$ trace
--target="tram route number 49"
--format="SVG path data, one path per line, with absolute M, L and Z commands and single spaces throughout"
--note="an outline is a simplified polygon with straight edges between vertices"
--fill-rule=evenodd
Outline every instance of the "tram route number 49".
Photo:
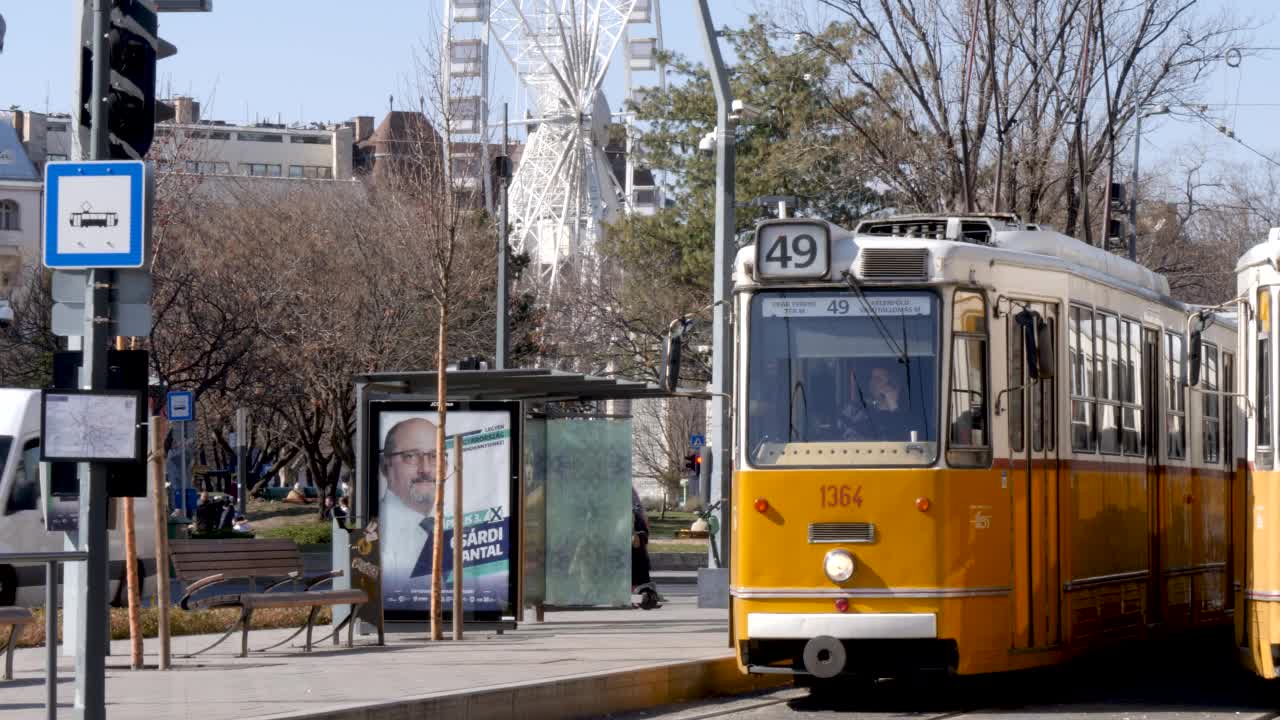
M 827 276 L 829 268 L 829 239 L 825 225 L 809 222 L 778 222 L 762 224 L 758 229 L 757 246 L 759 274 L 763 277 L 815 278 Z
M 821 507 L 845 507 L 851 505 L 862 506 L 861 485 L 854 489 L 847 485 L 821 485 L 820 489 Z

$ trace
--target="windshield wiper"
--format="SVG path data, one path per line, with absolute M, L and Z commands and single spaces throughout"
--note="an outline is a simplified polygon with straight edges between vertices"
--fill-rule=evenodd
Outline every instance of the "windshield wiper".
M 874 309 L 850 272 L 846 270 L 841 273 L 846 284 L 855 294 L 872 320 L 881 338 L 897 357 L 898 361 L 904 365 L 908 364 L 909 358 L 904 347 L 899 346 L 895 340 L 880 316 Z M 904 328 L 904 344 L 905 342 L 905 326 Z

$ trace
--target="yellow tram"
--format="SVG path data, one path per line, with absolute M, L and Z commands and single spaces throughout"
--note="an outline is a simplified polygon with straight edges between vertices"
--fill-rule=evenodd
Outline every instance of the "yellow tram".
M 1280 469 L 1276 464 L 1276 319 L 1273 311 L 1280 288 L 1280 228 L 1273 228 L 1267 241 L 1248 250 L 1237 263 L 1237 302 L 1241 308 L 1240 356 L 1244 359 L 1237 371 L 1237 383 L 1244 391 L 1249 416 L 1243 434 L 1247 437 L 1246 476 L 1235 508 L 1242 519 L 1234 536 L 1244 581 L 1236 587 L 1236 600 L 1244 610 L 1236 616 L 1236 638 L 1249 666 L 1263 678 L 1275 678 L 1280 664 L 1280 550 Z
M 734 297 L 735 358 L 731 605 L 732 636 L 742 671 L 822 678 L 939 668 L 967 675 L 1052 664 L 1100 643 L 1232 622 L 1244 565 L 1231 540 L 1242 533 L 1243 475 L 1233 472 L 1244 448 L 1241 406 L 1232 402 L 1238 368 L 1235 315 L 1203 312 L 1204 331 L 1198 334 L 1200 385 L 1189 384 L 1188 308 L 1170 297 L 1166 279 L 1132 262 L 1010 215 L 904 216 L 863 221 L 851 231 L 805 218 L 764 222 L 736 258 Z M 1280 602 L 1280 559 L 1268 558 L 1269 591 Z M 1256 632 L 1270 632 L 1280 604 L 1268 602 L 1266 619 L 1251 619 Z M 1280 528 L 1279 497 L 1267 503 L 1268 528 Z

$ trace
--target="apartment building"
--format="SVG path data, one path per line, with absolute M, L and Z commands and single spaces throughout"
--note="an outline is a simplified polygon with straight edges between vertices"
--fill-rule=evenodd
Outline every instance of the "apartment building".
M 33 262 L 41 234 L 42 177 L 41 170 L 28 155 L 14 121 L 13 113 L 0 111 L 0 304 L 4 304 L 25 263 Z

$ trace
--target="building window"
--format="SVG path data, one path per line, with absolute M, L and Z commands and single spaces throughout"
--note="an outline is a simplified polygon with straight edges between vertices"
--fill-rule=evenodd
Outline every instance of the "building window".
M 1203 459 L 1206 464 L 1216 464 L 1220 462 L 1221 433 L 1221 399 L 1218 393 L 1219 381 L 1218 351 L 1216 347 L 1206 343 L 1202 349 L 1203 413 L 1202 433 Z
M 51 122 L 46 124 L 46 132 L 51 133 L 65 133 L 68 129 L 68 125 L 65 123 L 55 123 Z
M 0 200 L 0 231 L 16 231 L 20 230 L 20 208 L 16 201 L 10 200 Z
M 1094 372 L 1093 313 L 1090 308 L 1071 306 L 1069 313 L 1068 337 L 1071 379 L 1071 404 L 1072 450 L 1079 452 L 1094 452 L 1095 446 L 1093 405 L 1094 387 Z
M 237 139 L 241 141 L 283 143 L 284 139 L 283 135 L 270 133 L 242 132 L 237 132 Z
M 984 296 L 977 292 L 958 290 L 954 297 L 952 336 L 952 366 L 950 403 L 949 462 L 956 466 L 987 466 L 990 462 L 990 438 L 987 432 L 987 327 Z
M 331 167 L 323 166 L 307 166 L 291 165 L 289 168 L 289 177 L 294 178 L 317 179 L 332 179 L 333 176 Z
M 1179 334 L 1167 332 L 1165 338 L 1165 348 L 1168 361 L 1166 365 L 1166 375 L 1168 383 L 1168 410 L 1166 420 L 1167 450 L 1169 459 L 1181 459 L 1186 457 L 1185 449 L 1186 445 L 1185 352 L 1184 338 Z
M 189 160 L 185 162 L 185 172 L 206 175 L 229 174 L 232 173 L 229 162 L 209 161 L 199 161 Z
M 281 165 L 277 164 L 251 163 L 242 163 L 241 167 L 243 174 L 251 176 L 266 177 L 281 177 Z
M 307 135 L 294 135 L 290 137 L 290 144 L 307 144 L 328 145 L 332 144 L 332 138 L 328 135 L 319 136 Z

